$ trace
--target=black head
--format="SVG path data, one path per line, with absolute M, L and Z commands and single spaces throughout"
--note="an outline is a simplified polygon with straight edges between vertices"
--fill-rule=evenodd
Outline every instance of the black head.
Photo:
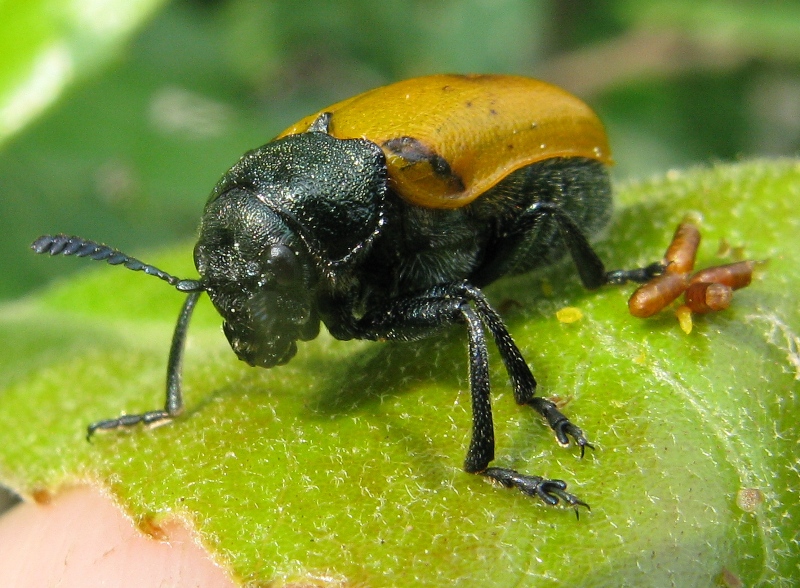
M 233 349 L 240 359 L 252 365 L 269 367 L 287 362 L 296 352 L 295 341 L 312 339 L 319 333 L 319 320 L 315 305 L 315 287 L 324 279 L 331 283 L 341 279 L 351 265 L 366 251 L 381 226 L 386 180 L 385 160 L 379 146 L 364 140 L 339 140 L 321 132 L 310 132 L 279 139 L 245 154 L 223 177 L 213 191 L 205 209 L 195 250 L 195 261 L 203 285 L 224 321 L 223 328 Z
M 310 340 L 319 333 L 319 320 L 314 310 L 312 295 L 314 272 L 298 238 L 275 211 L 268 206 L 252 191 L 245 188 L 234 188 L 208 202 L 201 225 L 199 239 L 194 251 L 195 264 L 202 277 L 202 283 L 214 305 L 224 319 L 223 330 L 238 358 L 253 366 L 270 367 L 285 363 L 296 354 L 296 340 Z

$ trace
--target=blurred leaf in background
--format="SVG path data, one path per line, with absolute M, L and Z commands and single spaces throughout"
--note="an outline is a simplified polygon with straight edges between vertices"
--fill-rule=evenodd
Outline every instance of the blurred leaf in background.
M 131 33 L 163 2 L 159 0 L 81 0 L 70 2 L 58 2 L 43 0 L 0 3 L 0 20 L 3 24 L 0 39 L 0 53 L 3 57 L 0 73 L 0 144 L 19 130 L 59 98 L 67 87 L 77 79 L 84 78 L 108 62 Z

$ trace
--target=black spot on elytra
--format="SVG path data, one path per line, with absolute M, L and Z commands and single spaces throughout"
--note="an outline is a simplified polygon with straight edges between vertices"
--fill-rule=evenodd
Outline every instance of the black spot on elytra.
M 428 162 L 434 172 L 453 186 L 453 188 L 460 191 L 464 189 L 463 182 L 452 170 L 447 160 L 429 146 L 415 138 L 407 136 L 403 136 L 384 142 L 382 146 L 394 154 L 400 156 L 411 165 L 421 162 Z

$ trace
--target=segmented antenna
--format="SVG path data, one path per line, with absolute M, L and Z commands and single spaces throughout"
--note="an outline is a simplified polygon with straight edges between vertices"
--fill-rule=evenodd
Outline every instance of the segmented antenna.
M 122 265 L 128 269 L 135 271 L 142 271 L 147 274 L 160 278 L 182 292 L 197 292 L 205 289 L 201 281 L 197 280 L 180 279 L 156 267 L 142 262 L 106 245 L 76 236 L 59 235 L 44 235 L 35 240 L 31 245 L 31 249 L 38 254 L 48 253 L 52 256 L 59 255 L 82 257 L 88 257 L 93 260 L 104 261 L 111 265 Z

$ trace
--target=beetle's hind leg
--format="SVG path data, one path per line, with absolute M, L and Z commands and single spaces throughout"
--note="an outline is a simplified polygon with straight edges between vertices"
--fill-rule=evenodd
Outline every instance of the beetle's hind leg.
M 539 220 L 545 217 L 551 217 L 556 223 L 560 234 L 572 258 L 582 282 L 586 288 L 593 289 L 609 284 L 623 284 L 629 281 L 640 282 L 646 282 L 665 271 L 665 267 L 662 263 L 656 262 L 644 267 L 627 270 L 617 270 L 607 271 L 604 264 L 591 245 L 584 233 L 567 212 L 556 203 L 539 201 L 533 204 L 526 210 L 520 218 L 514 230 L 520 234 L 524 234 L 532 229 Z
M 512 228 L 504 238 L 505 242 L 495 253 L 490 262 L 484 263 L 481 268 L 472 278 L 477 284 L 486 284 L 503 275 L 496 270 L 497 262 L 524 243 L 527 236 L 532 233 L 537 225 L 547 219 L 554 221 L 559 234 L 573 261 L 584 286 L 589 289 L 595 289 L 604 285 L 619 285 L 630 281 L 644 283 L 663 273 L 666 267 L 662 262 L 656 262 L 644 267 L 627 270 L 606 270 L 605 265 L 593 248 L 582 229 L 562 206 L 556 202 L 538 201 L 533 203 L 516 219 Z
M 193 291 L 188 294 L 180 313 L 174 332 L 168 361 L 166 402 L 163 410 L 154 410 L 139 414 L 123 415 L 116 418 L 103 420 L 90 424 L 87 428 L 87 440 L 90 440 L 94 432 L 134 426 L 138 424 L 153 425 L 169 421 L 179 415 L 183 409 L 183 404 L 181 388 L 181 369 L 186 336 L 189 320 L 202 291 Z

